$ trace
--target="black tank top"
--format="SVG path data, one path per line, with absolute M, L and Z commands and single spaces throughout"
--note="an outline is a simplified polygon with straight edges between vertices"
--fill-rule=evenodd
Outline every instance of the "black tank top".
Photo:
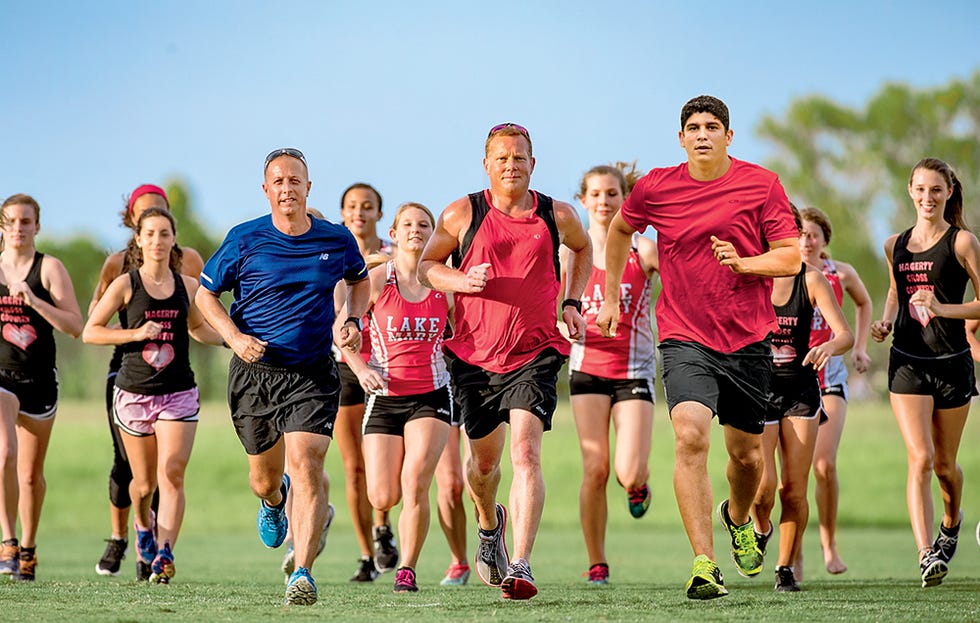
M 800 380 L 811 377 L 816 378 L 816 373 L 812 366 L 803 367 L 803 361 L 809 350 L 809 343 L 814 309 L 810 301 L 805 277 L 806 264 L 794 278 L 792 291 L 786 305 L 774 305 L 778 328 L 772 335 L 771 341 L 774 363 L 774 377 L 790 380 Z
M 0 342 L 0 368 L 20 371 L 28 373 L 41 372 L 50 373 L 55 367 L 56 349 L 52 326 L 36 311 L 30 307 L 19 297 L 12 297 L 7 284 L 0 284 L 0 331 L 2 335 Z M 42 286 L 40 273 L 44 254 L 36 251 L 25 281 L 35 297 L 53 305 L 50 293 Z
M 125 329 L 137 328 L 151 321 L 161 324 L 163 329 L 157 339 L 134 342 L 123 345 L 122 364 L 115 381 L 117 387 L 130 392 L 148 395 L 160 395 L 189 390 L 195 386 L 194 376 L 189 363 L 189 338 L 187 330 L 189 299 L 181 275 L 171 270 L 175 281 L 174 293 L 166 299 L 154 299 L 146 290 L 137 268 L 128 273 L 132 288 L 132 296 L 121 318 Z
M 911 294 L 920 289 L 932 289 L 937 300 L 942 303 L 962 304 L 969 275 L 956 258 L 954 244 L 959 228 L 951 226 L 939 241 L 930 248 L 921 252 L 912 252 L 907 249 L 912 229 L 907 230 L 899 235 L 894 247 L 892 268 L 897 290 L 898 312 L 894 330 L 893 348 L 903 354 L 918 358 L 935 359 L 960 355 L 969 350 L 965 332 L 965 321 L 961 319 L 934 317 L 925 309 L 914 309 L 910 302 Z

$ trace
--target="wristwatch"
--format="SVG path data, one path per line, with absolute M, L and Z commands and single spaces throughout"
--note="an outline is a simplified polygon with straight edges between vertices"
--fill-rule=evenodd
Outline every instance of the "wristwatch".
M 569 298 L 562 301 L 561 307 L 572 306 L 581 314 L 583 306 L 581 300 Z
M 344 324 L 353 322 L 359 332 L 363 330 L 362 327 L 362 323 L 360 318 L 351 316 L 347 318 L 344 322 Z

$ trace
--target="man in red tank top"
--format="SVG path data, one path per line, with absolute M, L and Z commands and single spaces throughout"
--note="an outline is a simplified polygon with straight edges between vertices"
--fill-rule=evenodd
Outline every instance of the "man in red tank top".
M 527 129 L 511 123 L 494 126 L 487 137 L 484 167 L 489 179 L 489 189 L 454 201 L 444 210 L 420 259 L 419 278 L 428 288 L 455 293 L 454 336 L 445 343 L 454 389 L 471 449 L 466 475 L 477 509 L 480 538 L 476 562 L 479 576 L 488 585 L 501 587 L 504 599 L 529 599 L 537 593 L 528 561 L 542 514 L 545 493 L 540 460 L 541 441 L 557 405 L 557 375 L 568 354 L 568 343 L 557 330 L 560 287 L 557 271 L 557 246 L 562 243 L 571 250 L 567 284 L 560 312 L 571 339 L 579 339 L 586 329 L 579 300 L 591 270 L 591 243 L 574 208 L 528 189 L 535 162 Z M 513 559 L 509 560 L 504 540 L 507 510 L 495 501 L 500 478 L 499 466 L 506 439 L 505 422 L 511 425 L 510 445 L 514 476 L 510 494 L 513 529 Z M 454 269 L 445 264 L 454 252 L 459 258 Z
M 687 153 L 687 163 L 651 171 L 639 181 L 610 225 L 606 249 L 607 295 L 596 320 L 605 335 L 615 335 L 620 303 L 618 292 L 633 233 L 650 225 L 657 229 L 662 288 L 657 310 L 664 387 L 675 436 L 675 495 L 695 557 L 686 595 L 692 599 L 707 599 L 727 595 L 722 575 L 714 559 L 711 516 L 712 492 L 706 468 L 712 418 L 715 414 L 725 428 L 730 494 L 719 506 L 719 516 L 731 535 L 733 560 L 740 575 L 754 576 L 762 572 L 762 553 L 757 544 L 749 512 L 762 475 L 761 436 L 773 363 L 767 335 L 777 327 L 770 297 L 773 277 L 795 275 L 801 267 L 797 232 L 787 198 L 775 174 L 756 165 L 730 158 L 726 151 L 732 140 L 727 106 L 715 97 L 701 96 L 687 102 L 681 112 L 680 143 Z

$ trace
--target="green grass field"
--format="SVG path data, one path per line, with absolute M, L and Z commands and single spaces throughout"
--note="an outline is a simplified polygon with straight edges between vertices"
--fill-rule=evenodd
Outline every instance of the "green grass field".
M 98 577 L 93 571 L 108 533 L 106 478 L 110 457 L 109 437 L 99 404 L 64 404 L 59 414 L 47 463 L 48 495 L 40 532 L 37 583 L 0 582 L 0 606 L 4 621 L 255 621 L 268 619 L 362 621 L 479 621 L 516 618 L 521 621 L 905 621 L 980 621 L 980 549 L 972 536 L 980 511 L 980 424 L 974 414 L 965 431 L 960 461 L 966 475 L 965 528 L 950 574 L 941 588 L 920 589 L 915 547 L 907 520 L 904 495 L 905 450 L 888 406 L 880 403 L 852 403 L 839 463 L 842 480 L 840 549 L 850 571 L 837 577 L 823 571 L 814 507 L 805 545 L 804 592 L 796 594 L 774 594 L 771 564 L 754 580 L 739 577 L 727 557 L 727 542 L 716 522 L 716 550 L 731 596 L 709 602 L 689 602 L 683 593 L 693 557 L 680 523 L 671 485 L 672 433 L 662 405 L 658 405 L 651 462 L 652 511 L 640 521 L 628 516 L 624 491 L 611 483 L 607 551 L 612 574 L 608 588 L 589 588 L 582 577 L 587 561 L 578 524 L 577 492 L 581 471 L 578 447 L 567 404 L 560 407 L 553 431 L 546 435 L 544 455 L 547 503 L 532 562 L 541 593 L 530 602 L 508 603 L 473 576 L 468 587 L 453 589 L 437 586 L 449 561 L 446 544 L 435 520 L 418 569 L 420 593 L 399 596 L 391 593 L 391 574 L 368 586 L 348 583 L 358 553 L 345 500 L 338 451 L 331 447 L 326 464 L 336 489 L 332 500 L 339 510 L 326 549 L 314 568 L 321 600 L 314 608 L 282 607 L 281 551 L 262 548 L 255 532 L 256 501 L 248 490 L 246 461 L 222 404 L 205 407 L 187 479 L 188 509 L 177 553 L 178 574 L 172 586 L 139 585 L 132 579 L 135 556 L 131 549 L 120 578 Z M 716 425 L 710 467 L 717 496 L 726 491 L 720 429 Z M 509 477 L 506 465 L 501 500 L 505 500 Z

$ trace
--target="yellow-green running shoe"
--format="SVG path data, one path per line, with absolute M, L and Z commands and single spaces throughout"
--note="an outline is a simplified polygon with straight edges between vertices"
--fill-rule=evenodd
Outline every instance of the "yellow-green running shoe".
M 740 526 L 735 525 L 730 518 L 728 511 L 729 500 L 725 499 L 718 507 L 718 515 L 722 523 L 727 529 L 731 537 L 731 557 L 739 574 L 745 577 L 753 577 L 762 572 L 764 557 L 758 546 L 753 525 L 751 520 Z
M 705 555 L 699 555 L 694 559 L 692 576 L 686 585 L 687 597 L 691 599 L 706 600 L 726 596 L 728 592 L 724 585 L 723 576 L 717 564 Z

